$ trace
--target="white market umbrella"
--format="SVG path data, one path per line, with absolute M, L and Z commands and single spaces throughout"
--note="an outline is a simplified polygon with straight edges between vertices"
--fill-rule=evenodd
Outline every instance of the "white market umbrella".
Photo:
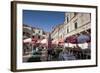
M 69 47 L 69 44 L 68 43 L 64 43 L 64 47 Z
M 32 41 L 32 39 L 30 38 L 26 38 L 28 39 L 24 39 L 23 42 L 26 43 L 31 43 Z
M 37 40 L 36 44 L 37 43 L 41 43 L 41 40 Z
M 47 39 L 42 39 L 44 40 L 41 40 L 42 45 L 43 44 L 47 44 L 48 43 Z
M 87 49 L 88 48 L 88 44 L 86 43 L 81 43 L 83 44 L 79 44 L 77 45 L 83 49 Z
M 58 41 L 56 40 L 52 40 L 52 44 L 58 44 Z
M 69 43 L 69 47 L 75 47 L 77 45 L 75 44 Z

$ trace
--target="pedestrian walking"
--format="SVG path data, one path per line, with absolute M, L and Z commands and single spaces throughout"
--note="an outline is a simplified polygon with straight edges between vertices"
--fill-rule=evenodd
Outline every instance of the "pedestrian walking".
M 63 50 L 59 55 L 59 60 L 62 60 L 60 61 L 65 60 L 75 60 L 76 59 L 74 55 L 71 53 L 69 53 L 71 52 L 65 49 L 63 49 Z

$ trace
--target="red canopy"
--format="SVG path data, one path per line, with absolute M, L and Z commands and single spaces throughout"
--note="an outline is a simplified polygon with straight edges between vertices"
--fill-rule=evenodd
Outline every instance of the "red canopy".
M 74 34 L 73 36 L 67 37 L 65 41 L 65 42 L 75 44 L 77 43 L 77 38 Z

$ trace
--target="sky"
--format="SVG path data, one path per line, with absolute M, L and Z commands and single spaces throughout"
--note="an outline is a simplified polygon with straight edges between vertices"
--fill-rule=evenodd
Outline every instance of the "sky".
M 50 11 L 42 11 L 28 10 L 23 10 L 23 24 L 29 25 L 30 26 L 39 28 L 47 32 L 51 32 L 53 27 L 57 26 L 55 25 L 63 24 L 64 23 L 64 19 L 65 15 L 64 17 L 64 12 L 60 12 Z

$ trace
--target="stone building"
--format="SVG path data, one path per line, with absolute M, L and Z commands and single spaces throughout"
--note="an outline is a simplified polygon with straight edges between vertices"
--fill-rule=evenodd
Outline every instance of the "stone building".
M 47 33 L 42 30 L 42 29 L 34 27 L 29 26 L 24 24 L 23 27 L 23 55 L 31 54 L 34 47 L 38 45 L 38 42 L 39 44 L 41 40 L 47 38 L 46 34 Z M 29 40 L 25 42 L 24 41 L 24 40 Z
M 85 34 L 90 36 L 91 32 L 91 14 L 89 13 L 82 13 L 70 12 L 66 12 L 65 15 L 65 21 L 61 24 L 53 28 L 53 31 L 51 33 L 51 38 L 53 39 L 52 42 L 55 43 L 59 44 L 60 42 L 64 42 L 68 36 L 69 37 L 70 37 L 74 35 L 76 36 L 81 34 Z
M 91 27 L 91 17 L 90 13 L 80 13 L 73 12 L 69 13 L 65 13 L 65 20 L 64 24 L 65 28 L 64 30 L 66 30 L 65 33 L 65 37 L 67 37 L 78 33 L 85 32 L 83 31 L 88 32 L 89 31 L 90 33 Z

